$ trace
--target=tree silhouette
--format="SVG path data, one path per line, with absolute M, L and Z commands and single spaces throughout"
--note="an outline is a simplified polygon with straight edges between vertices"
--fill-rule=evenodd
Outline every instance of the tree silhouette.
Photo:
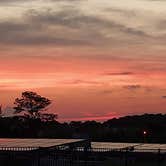
M 47 113 L 43 114 L 40 114 L 40 117 L 41 121 L 46 122 L 50 122 L 54 121 L 58 118 L 57 114 L 54 114 Z
M 19 113 L 24 112 L 27 114 L 27 112 L 29 117 L 30 115 L 30 118 L 40 118 L 41 114 L 41 111 L 45 111 L 47 106 L 51 104 L 51 101 L 48 99 L 39 95 L 36 92 L 26 91 L 22 93 L 22 97 L 20 98 L 16 98 L 14 103 L 16 106 L 14 107 L 15 111 L 15 113 Z
M 2 115 L 2 103 L 0 106 L 0 118 Z

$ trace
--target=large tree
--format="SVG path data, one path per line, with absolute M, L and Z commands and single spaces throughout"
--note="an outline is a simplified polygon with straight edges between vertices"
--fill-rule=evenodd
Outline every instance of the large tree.
M 47 98 L 43 97 L 39 95 L 36 92 L 26 91 L 22 93 L 22 97 L 20 98 L 16 98 L 14 103 L 15 105 L 14 110 L 15 108 L 15 113 L 19 113 L 24 112 L 24 113 L 32 118 L 40 118 L 42 114 L 41 112 L 45 111 L 47 109 L 48 105 L 52 104 L 51 103 L 51 102 L 52 101 Z

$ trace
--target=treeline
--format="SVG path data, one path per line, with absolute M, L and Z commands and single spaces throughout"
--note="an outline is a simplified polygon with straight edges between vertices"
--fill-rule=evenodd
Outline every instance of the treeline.
M 106 121 L 102 123 L 94 121 L 87 121 L 85 122 L 75 121 L 68 123 L 60 123 L 55 120 L 50 120 L 44 121 L 39 118 L 37 119 L 22 116 L 8 117 L 0 117 L 0 137 L 3 138 L 75 138 L 90 139 L 93 141 L 104 141 L 127 142 L 145 142 L 152 143 L 157 142 L 162 143 L 166 143 L 166 114 L 145 114 L 143 115 L 129 116 L 123 117 L 116 119 L 116 118 Z

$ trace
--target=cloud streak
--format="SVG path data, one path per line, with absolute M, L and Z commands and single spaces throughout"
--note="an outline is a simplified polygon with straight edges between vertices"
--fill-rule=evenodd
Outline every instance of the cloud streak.
M 125 85 L 127 86 L 123 86 L 123 88 L 130 90 L 136 90 L 141 88 L 141 85 Z
M 135 73 L 129 72 L 116 72 L 118 73 L 114 72 L 109 72 L 111 73 L 107 72 L 109 73 L 105 73 L 102 75 L 115 76 L 128 75 L 133 75 Z

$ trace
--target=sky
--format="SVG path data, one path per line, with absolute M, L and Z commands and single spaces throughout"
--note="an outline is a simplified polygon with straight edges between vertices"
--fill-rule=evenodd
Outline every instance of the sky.
M 48 112 L 57 113 L 59 117 L 59 121 L 86 120 L 97 120 L 101 121 L 116 117 L 138 114 L 151 113 L 166 113 L 166 49 L 165 45 L 166 41 L 166 0 L 72 0 L 0 0 L 0 101 L 3 107 L 6 107 L 6 114 L 9 114 L 9 107 L 13 106 L 14 99 L 21 96 L 21 92 L 26 91 L 34 91 L 52 100 L 52 104 Z

